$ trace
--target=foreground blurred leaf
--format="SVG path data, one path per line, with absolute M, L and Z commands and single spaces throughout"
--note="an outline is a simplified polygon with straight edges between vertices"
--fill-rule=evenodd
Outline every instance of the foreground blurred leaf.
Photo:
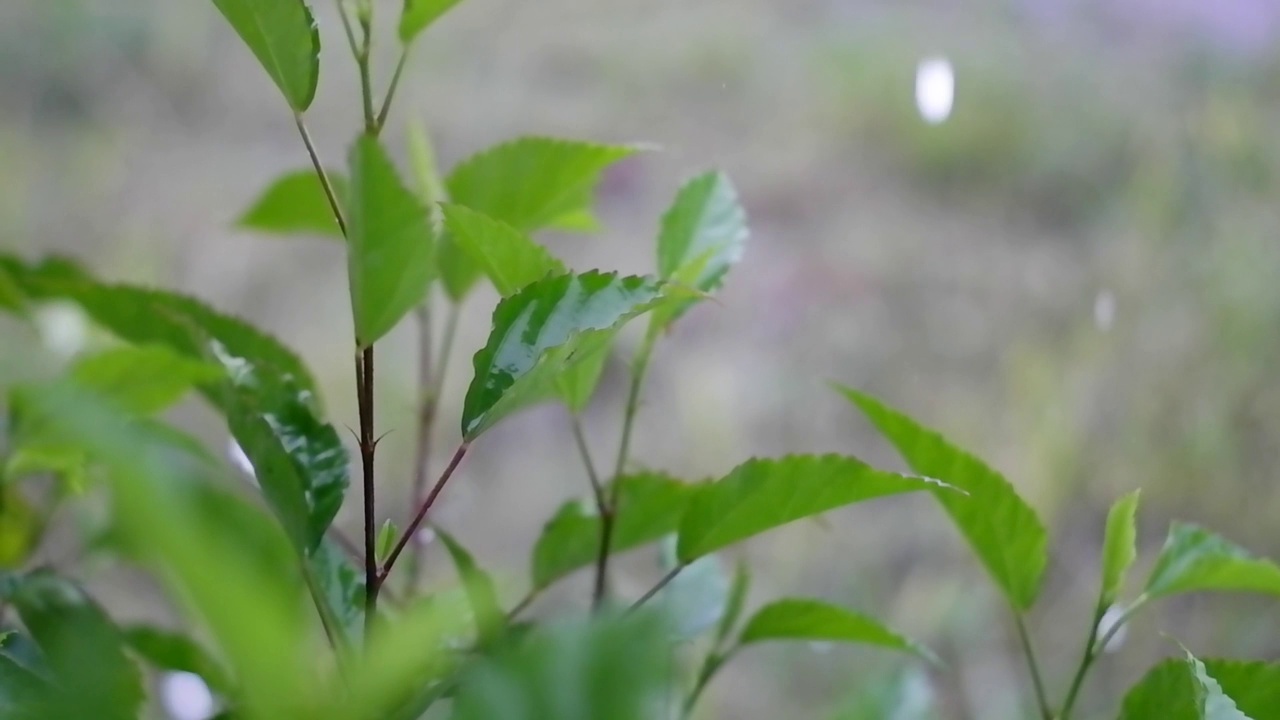
M 342 633 L 348 646 L 357 646 L 363 632 L 365 593 L 364 569 L 358 566 L 335 541 L 326 537 L 306 561 L 307 571 L 318 592 L 313 592 L 314 602 L 323 602 L 326 606 L 318 611 L 326 614 Z
M 779 640 L 795 641 L 799 640 L 867 644 L 884 647 L 914 654 L 934 663 L 938 662 L 936 655 L 924 647 L 894 632 L 873 618 L 820 600 L 789 598 L 773 602 L 761 608 L 747 622 L 741 633 L 739 642 L 743 645 Z
M 1128 571 L 1136 556 L 1136 515 L 1140 492 L 1134 491 L 1117 501 L 1109 511 L 1104 538 L 1101 603 L 1105 607 L 1113 605 L 1121 594 Z
M 404 314 L 422 301 L 435 270 L 435 238 L 426 209 L 401 182 L 394 167 L 376 138 L 363 134 L 352 149 L 348 208 L 349 256 L 348 271 L 356 338 L 359 348 L 367 347 L 391 330 Z
M 121 409 L 143 415 L 156 413 L 175 403 L 184 394 L 196 386 L 218 380 L 224 374 L 217 365 L 183 356 L 164 346 L 156 345 L 137 345 L 117 348 L 79 359 L 71 370 L 72 377 L 82 385 L 95 391 Z
M 495 639 L 500 631 L 505 619 L 492 578 L 479 567 L 469 552 L 450 535 L 436 527 L 437 535 L 445 546 L 456 568 L 469 602 L 478 640 L 481 646 L 487 646 Z
M 134 625 L 123 629 L 124 640 L 128 647 L 157 669 L 187 672 L 199 675 L 213 691 L 226 695 L 232 692 L 232 684 L 226 672 L 209 653 L 192 639 L 184 634 L 147 625 Z
M 657 540 L 675 531 L 694 486 L 660 474 L 644 474 L 623 476 L 617 480 L 618 506 L 611 551 L 617 554 Z M 534 547 L 532 574 L 534 588 L 542 589 L 564 576 L 596 561 L 601 537 L 601 523 L 594 504 L 579 499 L 565 503 L 545 526 Z
M 289 172 L 277 178 L 239 219 L 236 224 L 243 228 L 269 234 L 310 234 L 342 239 L 342 235 L 320 180 L 313 169 L 303 169 Z M 340 202 L 347 197 L 347 185 L 344 176 L 329 171 L 327 175 Z
M 25 301 L 20 284 L 7 266 L 0 264 L 0 309 L 12 311 L 21 312 L 25 305 Z
M 123 637 L 107 616 L 78 586 L 47 571 L 37 571 L 23 575 L 0 575 L 0 600 L 14 606 L 31 636 L 39 646 L 49 674 L 50 685 L 39 693 L 35 706 L 49 718 L 101 718 L 107 720 L 136 718 L 144 698 L 141 676 L 137 668 L 125 654 Z
M 300 113 L 307 109 L 314 98 L 318 82 L 320 45 L 318 29 L 309 8 L 303 0 L 213 0 L 215 5 L 254 54 L 285 97 L 294 111 Z
M 862 679 L 859 690 L 832 716 L 830 720 L 935 720 L 939 716 L 935 701 L 935 694 L 928 675 L 917 666 L 910 666 L 898 672 L 888 679 Z
M 1145 594 L 1152 599 L 1180 593 L 1203 591 L 1241 591 L 1280 595 L 1280 568 L 1268 560 L 1255 558 L 1242 548 L 1195 525 L 1174 522 L 1171 526 L 1170 532 L 1147 582 Z
M 606 344 L 627 321 L 649 310 L 666 298 L 663 283 L 646 277 L 625 277 L 593 271 L 578 275 L 566 274 L 538 281 L 502 300 L 494 311 L 492 327 L 487 345 L 473 356 L 474 376 L 465 398 L 462 417 L 462 436 L 469 442 L 509 414 L 551 397 L 558 391 L 557 378 Z
M 718 481 L 701 485 L 693 496 L 680 523 L 678 553 L 681 562 L 688 563 L 711 552 L 799 519 L 816 515 L 850 504 L 894 494 L 944 488 L 941 484 L 925 479 L 877 470 L 852 457 L 827 455 L 823 456 L 792 456 L 780 459 L 754 459 L 742 464 Z
M 1019 609 L 1029 609 L 1038 595 L 1047 559 L 1047 532 L 1035 512 L 1017 493 L 1006 479 L 977 458 L 949 443 L 941 434 L 920 424 L 868 395 L 849 388 L 839 387 L 848 399 L 859 407 L 877 429 L 894 445 L 914 472 L 946 482 L 965 492 L 934 494 L 1012 604 Z
M 1220 659 L 1204 659 L 1203 663 L 1209 675 L 1220 685 L 1222 690 L 1233 700 L 1238 708 L 1254 720 L 1280 720 L 1280 662 L 1243 661 Z
M 445 204 L 443 210 L 445 225 L 454 240 L 487 275 L 500 295 L 505 297 L 534 282 L 553 274 L 559 275 L 567 272 L 564 264 L 551 255 L 545 248 L 511 226 L 461 205 Z
M 26 499 L 17 484 L 9 481 L 0 472 L 0 568 L 18 568 L 22 566 L 37 546 L 44 532 L 45 520 L 43 513 Z
M 460 2 L 460 0 L 404 0 L 404 3 L 398 29 L 399 39 L 406 45 L 412 43 L 417 36 L 448 11 Z
M 692 179 L 680 189 L 674 202 L 663 217 L 658 243 L 658 271 L 661 278 L 705 292 L 711 292 L 719 287 L 730 267 L 741 259 L 748 234 L 745 213 L 727 176 L 716 172 L 710 172 Z M 689 308 L 689 303 L 653 315 L 652 326 L 655 331 L 665 328 Z
M 1118 720 L 1147 720 L 1155 718 L 1162 720 L 1274 720 L 1280 716 L 1280 683 L 1280 672 L 1275 664 L 1221 660 L 1200 661 L 1188 653 L 1184 659 L 1169 659 L 1153 667 L 1125 696 Z

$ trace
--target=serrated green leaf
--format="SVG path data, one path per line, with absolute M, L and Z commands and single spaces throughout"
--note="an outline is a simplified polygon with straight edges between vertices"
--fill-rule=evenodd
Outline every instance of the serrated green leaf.
M 579 275 L 569 274 L 545 278 L 502 300 L 494 311 L 492 328 L 487 345 L 473 356 L 474 376 L 464 399 L 462 435 L 469 442 L 509 414 L 556 395 L 558 378 L 606 344 L 626 322 L 669 299 L 662 282 L 646 277 L 625 277 L 593 271 Z
M 181 633 L 148 625 L 132 625 L 121 629 L 125 644 L 154 667 L 162 670 L 188 672 L 199 675 L 212 690 L 225 695 L 234 689 L 225 669 L 201 646 L 190 637 Z
M 0 473 L 0 568 L 11 569 L 22 567 L 35 549 L 44 533 L 45 521 L 42 513 L 25 497 L 16 483 L 10 482 Z
M 884 647 L 914 654 L 934 663 L 938 662 L 936 655 L 923 646 L 891 630 L 878 621 L 860 613 L 817 599 L 788 598 L 773 602 L 761 608 L 747 621 L 740 635 L 739 643 L 746 645 L 768 641 L 818 641 L 867 644 Z
M 426 209 L 402 184 L 392 163 L 375 138 L 363 134 L 352 149 L 348 219 L 349 253 L 348 272 L 357 344 L 362 348 L 367 347 L 391 330 L 404 315 L 424 298 L 435 269 L 435 238 Z
M 457 570 L 467 596 L 476 630 L 476 635 L 482 645 L 487 645 L 495 639 L 505 621 L 505 616 L 498 599 L 493 579 L 479 567 L 470 553 L 448 533 L 436 528 L 437 535 L 445 546 Z
M 311 169 L 301 169 L 284 174 L 273 181 L 236 223 L 239 227 L 263 233 L 284 235 L 307 234 L 342 239 L 342 234 L 322 185 L 315 171 Z M 347 197 L 348 190 L 345 178 L 336 172 L 326 172 L 340 203 Z
M 482 152 L 462 162 L 448 176 L 446 183 L 452 201 L 502 221 L 521 231 L 531 232 L 548 227 L 581 224 L 583 210 L 589 210 L 594 189 L 603 171 L 609 166 L 636 153 L 640 146 L 605 145 L 538 137 L 526 137 L 504 143 Z
M 1268 560 L 1256 558 L 1240 547 L 1202 528 L 1191 524 L 1174 522 L 1171 526 L 1169 534 L 1147 582 L 1145 592 L 1152 599 L 1181 593 L 1203 591 L 1240 591 L 1280 595 L 1280 568 Z
M 1047 561 L 1047 532 L 1035 512 L 1017 493 L 1005 478 L 972 455 L 951 444 L 939 433 L 890 408 L 871 396 L 849 388 L 836 386 L 872 423 L 897 449 L 912 470 L 925 476 L 936 478 L 957 488 L 964 493 L 935 493 L 936 497 L 1012 604 L 1022 610 L 1029 609 L 1038 595 Z
M 320 42 L 318 28 L 309 8 L 303 0 L 212 0 L 216 6 L 256 57 L 280 90 L 294 111 L 300 113 L 307 109 L 314 98 L 318 82 Z
M 144 699 L 141 675 L 124 653 L 123 639 L 118 629 L 80 587 L 47 571 L 40 570 L 22 575 L 7 575 L 0 579 L 0 599 L 14 607 L 31 636 L 40 647 L 45 665 L 49 669 L 52 692 L 44 693 L 38 702 L 48 717 L 90 717 L 122 720 L 136 718 Z
M 741 259 L 748 234 L 745 212 L 728 177 L 719 172 L 710 172 L 692 179 L 680 189 L 673 204 L 664 215 L 658 242 L 657 262 L 659 277 L 705 292 L 717 290 L 731 266 Z M 653 316 L 651 323 L 654 332 L 666 328 L 688 309 L 690 303 Z
M 745 561 L 741 560 L 736 565 L 731 588 L 726 602 L 725 611 L 722 616 L 715 637 L 715 642 L 718 646 L 728 639 L 741 617 L 750 587 L 750 569 Z
M 1155 666 L 1126 693 L 1118 720 L 1239 720 L 1246 717 L 1255 720 L 1275 720 L 1280 717 L 1280 664 L 1216 659 L 1199 661 L 1188 653 L 1185 658 L 1165 660 Z
M 1220 685 L 1223 692 L 1233 700 L 1238 708 L 1254 720 L 1280 720 L 1280 662 L 1245 661 L 1221 659 L 1202 659 L 1208 674 Z
M 453 239 L 487 275 L 501 296 L 508 296 L 528 285 L 549 275 L 567 273 L 565 265 L 549 253 L 546 249 L 512 226 L 461 205 L 446 204 L 442 206 L 446 228 Z
M 462 0 L 405 0 L 399 24 L 398 32 L 401 42 L 407 45 L 413 42 L 419 34 L 425 30 L 441 16 L 458 4 Z
M 1101 600 L 1103 606 L 1110 606 L 1114 604 L 1122 591 L 1128 571 L 1136 556 L 1136 516 L 1139 500 L 1139 491 L 1135 490 L 1117 501 L 1109 511 L 1104 538 Z
M 610 551 L 617 554 L 657 540 L 675 531 L 695 486 L 661 474 L 625 475 L 617 480 L 618 506 Z M 576 500 L 566 503 L 546 525 L 534 547 L 532 561 L 532 581 L 535 588 L 544 588 L 564 576 L 596 561 L 601 535 L 601 523 L 593 503 Z
M 678 555 L 681 562 L 688 563 L 711 552 L 794 521 L 858 502 L 895 494 L 946 488 L 942 484 L 926 479 L 877 470 L 852 457 L 825 455 L 821 456 L 791 456 L 780 459 L 752 459 L 740 465 L 720 480 L 700 486 L 692 498 L 680 523 Z
M 1197 706 L 1201 713 L 1202 720 L 1255 720 L 1239 710 L 1233 699 L 1226 695 L 1217 680 L 1210 676 L 1204 664 L 1190 653 L 1185 651 L 1186 663 L 1193 679 Z
M 216 381 L 224 375 L 222 369 L 211 363 L 192 359 L 160 345 L 140 345 L 119 347 L 79 359 L 71 369 L 71 376 L 82 385 L 99 393 L 105 399 L 129 412 L 145 415 L 157 413 L 174 403 L 195 386 Z

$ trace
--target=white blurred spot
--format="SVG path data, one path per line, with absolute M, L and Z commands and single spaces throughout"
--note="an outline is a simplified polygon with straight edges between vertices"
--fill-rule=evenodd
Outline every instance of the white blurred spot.
M 1099 640 L 1107 634 L 1121 618 L 1124 612 L 1124 608 L 1117 605 L 1111 605 L 1104 613 L 1098 624 L 1097 636 Z M 1103 652 L 1112 653 L 1119 649 L 1124 643 L 1127 633 L 1127 626 L 1121 626 L 1102 648 Z
M 414 541 L 417 546 L 421 547 L 425 547 L 431 544 L 437 539 L 437 535 L 435 531 L 429 527 L 420 529 L 414 536 Z
M 950 116 L 954 102 L 955 86 L 954 72 L 951 63 L 944 57 L 929 57 L 920 61 L 917 68 L 915 91 L 917 108 L 922 118 L 929 124 L 938 124 L 944 121 Z
M 1093 313 L 1095 325 L 1100 331 L 1105 332 L 1109 331 L 1113 325 L 1116 308 L 1116 301 L 1114 295 L 1111 291 L 1103 289 L 1099 292 L 1095 298 L 1094 309 Z
M 824 655 L 830 652 L 834 646 L 834 642 L 824 641 L 815 641 L 809 643 L 809 648 L 816 654 Z
M 207 720 L 213 716 L 216 711 L 215 701 L 208 687 L 200 676 L 186 672 L 173 672 L 165 675 L 161 681 L 161 702 L 165 710 L 173 720 Z
M 76 305 L 69 303 L 56 302 L 41 306 L 37 310 L 35 316 L 36 325 L 43 344 L 53 354 L 63 359 L 68 359 L 80 352 L 87 343 L 89 328 L 84 312 Z
M 234 467 L 241 472 L 255 485 L 257 485 L 256 474 L 255 470 L 248 456 L 234 438 L 229 438 L 227 449 L 228 458 Z

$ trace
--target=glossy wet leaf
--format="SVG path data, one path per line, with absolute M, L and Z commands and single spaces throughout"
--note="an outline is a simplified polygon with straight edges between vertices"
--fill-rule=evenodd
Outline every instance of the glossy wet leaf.
M 844 394 L 896 448 L 913 471 L 942 481 L 960 489 L 964 493 L 936 493 L 936 497 L 1011 603 L 1019 609 L 1029 609 L 1038 595 L 1047 561 L 1047 532 L 1035 512 L 1004 477 L 974 456 L 953 445 L 941 435 L 868 395 L 849 388 L 838 387 Z
M 14 569 L 22 567 L 37 547 L 45 529 L 44 513 L 25 496 L 18 484 L 0 474 L 0 569 Z
M 216 6 L 259 61 L 295 111 L 300 113 L 308 108 L 314 98 L 318 82 L 320 45 L 318 28 L 305 0 L 212 0 Z
M 437 528 L 436 531 L 452 560 L 460 578 L 470 606 L 477 637 L 482 645 L 487 645 L 495 639 L 504 622 L 504 613 L 499 602 L 493 579 L 479 567 L 470 553 L 449 534 Z
M 226 672 L 210 653 L 188 636 L 179 632 L 147 625 L 132 625 L 122 629 L 124 642 L 129 649 L 148 662 L 153 667 L 161 670 L 187 672 L 199 675 L 213 691 L 226 695 L 234 689 Z
M 1280 568 L 1270 561 L 1254 557 L 1246 550 L 1202 528 L 1191 524 L 1174 522 L 1171 526 L 1169 534 L 1147 582 L 1145 592 L 1149 597 L 1156 598 L 1181 593 L 1203 591 L 1239 591 L 1280 595 Z
M 1136 515 L 1139 499 L 1139 491 L 1134 491 L 1117 501 L 1109 512 L 1106 525 L 1103 550 L 1102 591 L 1101 589 L 1102 605 L 1109 606 L 1114 604 L 1124 589 L 1124 584 L 1128 571 L 1136 556 Z
M 157 413 L 173 404 L 194 387 L 216 381 L 224 375 L 220 367 L 210 362 L 196 360 L 178 353 L 163 345 L 144 345 L 119 347 L 79 359 L 71 369 L 71 376 L 81 384 L 96 391 L 106 399 L 127 411 L 145 415 Z
M 342 239 L 342 234 L 319 178 L 313 169 L 308 168 L 289 172 L 277 178 L 262 193 L 254 203 L 236 222 L 239 227 L 263 233 L 282 235 L 307 234 Z M 341 204 L 347 196 L 347 183 L 342 175 L 328 170 L 327 175 Z
M 921 478 L 877 470 L 852 457 L 826 455 L 822 456 L 791 456 L 779 459 L 754 459 L 740 465 L 720 480 L 700 486 L 692 498 L 680 523 L 678 554 L 681 561 L 687 563 L 711 552 L 802 518 L 810 517 L 847 505 L 888 495 L 944 488 L 941 484 Z
M 500 144 L 467 159 L 453 169 L 446 181 L 451 201 L 499 220 L 521 231 L 530 232 L 564 223 L 565 219 L 574 219 L 572 225 L 582 225 L 582 213 L 590 211 L 593 192 L 605 168 L 636 153 L 639 146 L 606 145 L 541 137 L 526 137 Z
M 625 277 L 593 271 L 579 275 L 567 274 L 541 280 L 502 300 L 494 311 L 489 341 L 473 358 L 474 375 L 463 403 L 462 436 L 470 441 L 511 413 L 555 396 L 558 378 L 607 343 L 626 322 L 668 299 L 661 282 L 645 277 Z
M 352 149 L 348 209 L 348 272 L 357 344 L 362 348 L 370 345 L 391 330 L 406 313 L 422 301 L 435 270 L 435 239 L 426 208 L 401 182 L 391 161 L 375 138 L 363 134 Z
M 567 270 L 563 263 L 527 235 L 507 224 L 461 205 L 446 203 L 443 207 L 445 226 L 453 240 L 481 269 L 489 278 L 500 295 L 505 297 L 536 281 L 552 275 L 564 274 Z
M 745 624 L 738 640 L 743 646 L 768 641 L 818 641 L 875 645 L 914 654 L 932 662 L 937 662 L 936 656 L 926 648 L 890 629 L 875 619 L 865 615 L 821 600 L 794 598 L 788 598 L 773 602 L 761 608 Z
M 646 473 L 619 478 L 618 494 L 619 502 L 611 549 L 616 554 L 656 541 L 675 531 L 695 486 L 660 474 Z M 534 587 L 544 588 L 567 574 L 594 563 L 597 557 L 601 535 L 600 520 L 593 502 L 575 499 L 565 504 L 545 526 L 534 547 L 532 561 L 532 576 Z
M 658 271 L 660 277 L 709 293 L 720 287 L 729 268 L 741 259 L 748 234 L 745 212 L 728 177 L 719 172 L 710 172 L 692 179 L 681 188 L 675 200 L 663 217 L 658 243 Z M 662 329 L 673 321 L 689 307 L 685 305 L 663 313 L 655 313 L 652 323 L 655 329 Z
M 78 586 L 47 571 L 42 570 L 20 575 L 8 575 L 0 578 L 0 600 L 16 609 L 27 631 L 40 649 L 44 666 L 48 669 L 50 686 L 36 701 L 47 717 L 91 717 L 115 720 L 136 718 L 144 698 L 141 674 L 124 653 L 124 641 L 118 629 L 96 603 Z

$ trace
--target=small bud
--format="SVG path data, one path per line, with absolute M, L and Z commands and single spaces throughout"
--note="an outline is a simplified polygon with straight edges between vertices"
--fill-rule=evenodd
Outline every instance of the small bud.
M 375 556 L 379 564 L 385 562 L 392 550 L 399 535 L 399 531 L 396 525 L 391 519 L 386 519 L 382 525 L 379 531 L 376 544 L 376 551 Z

